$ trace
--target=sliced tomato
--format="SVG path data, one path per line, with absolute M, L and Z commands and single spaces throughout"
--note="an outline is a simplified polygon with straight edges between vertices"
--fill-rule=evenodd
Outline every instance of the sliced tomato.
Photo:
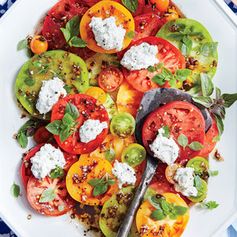
M 161 38 L 150 36 L 152 37 L 147 37 L 139 40 L 131 44 L 128 49 L 133 46 L 135 46 L 140 45 L 140 44 L 145 42 L 151 45 L 156 45 L 158 48 L 158 52 L 157 57 L 159 61 L 159 63 L 163 63 L 164 67 L 168 69 L 173 73 L 178 69 L 186 67 L 185 66 L 185 59 L 184 57 L 178 49 L 167 41 Z M 135 89 L 142 92 L 145 92 L 151 89 L 159 87 L 156 83 L 152 81 L 152 78 L 156 75 L 161 72 L 161 69 L 159 69 L 154 72 L 150 72 L 146 69 L 130 71 L 124 68 L 123 69 L 124 76 L 130 85 Z M 161 87 L 169 87 L 168 83 Z M 119 55 L 122 56 L 124 55 Z
M 197 107 L 190 103 L 182 101 L 174 101 L 162 106 L 150 114 L 145 121 L 143 126 L 142 133 L 142 138 L 145 146 L 149 151 L 149 144 L 151 144 L 155 138 L 157 134 L 158 129 L 164 126 L 168 126 L 172 137 L 176 142 L 179 146 L 180 150 L 178 159 L 175 161 L 178 163 L 186 163 L 190 159 L 198 155 L 200 151 L 192 150 L 189 146 L 183 147 L 178 144 L 178 137 L 182 134 L 186 136 L 188 140 L 188 144 L 191 144 L 193 142 L 198 142 L 204 145 L 205 129 L 205 121 L 203 115 Z
M 76 131 L 63 142 L 62 143 L 58 135 L 54 135 L 56 141 L 61 148 L 69 153 L 74 154 L 82 154 L 89 153 L 96 149 L 103 141 L 105 139 L 108 132 L 108 128 L 105 128 L 96 138 L 96 139 L 87 143 L 81 143 L 79 136 L 79 129 L 84 122 L 89 119 L 99 120 L 101 122 L 107 122 L 109 128 L 109 117 L 107 112 L 105 108 L 101 105 L 97 104 L 97 100 L 90 96 L 82 94 L 76 94 L 74 95 L 69 95 L 59 100 L 57 104 L 52 109 L 51 121 L 60 120 L 64 117 L 66 105 L 69 103 L 71 103 L 76 106 L 80 114 L 79 118 L 77 120 L 78 123 Z
M 118 68 L 110 66 L 106 68 L 101 71 L 98 77 L 98 83 L 101 88 L 105 91 L 108 92 L 112 92 L 116 90 L 122 84 L 124 77 L 122 72 Z
M 53 140 L 53 135 L 44 127 L 46 126 L 42 126 L 38 128 L 35 133 L 33 137 L 36 143 L 39 144 L 46 143 L 50 141 L 52 138 Z
M 45 178 L 41 180 L 37 179 L 36 178 L 32 176 L 29 180 L 27 184 L 27 198 L 32 208 L 41 214 L 48 216 L 59 216 L 64 214 L 68 212 L 72 207 L 74 202 L 72 200 L 68 194 L 66 187 L 66 184 L 64 179 L 52 179 L 48 177 Z M 40 199 L 45 190 L 50 190 L 54 193 L 55 197 L 54 199 L 49 201 L 50 202 L 41 202 Z
M 204 142 L 204 147 L 200 152 L 198 155 L 204 157 L 208 157 L 208 156 L 212 151 L 215 147 L 217 142 L 214 140 L 219 134 L 217 124 L 215 119 L 212 119 L 212 125 L 205 135 Z
M 134 18 L 135 22 L 135 38 L 132 40 L 134 41 L 150 36 L 155 36 L 160 28 L 164 25 L 165 21 L 157 15 L 153 13 L 148 13 L 146 14 L 145 14 L 137 16 Z

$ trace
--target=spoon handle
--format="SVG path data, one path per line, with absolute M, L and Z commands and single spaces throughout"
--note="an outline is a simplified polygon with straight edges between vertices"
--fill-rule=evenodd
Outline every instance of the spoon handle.
M 158 163 L 154 158 L 148 157 L 147 158 L 147 164 L 144 174 L 143 172 L 142 180 L 136 191 L 134 198 L 128 210 L 120 228 L 117 234 L 117 237 L 126 237 L 128 236 L 133 222 L 134 216 L 141 203 L 141 202 L 148 187 L 148 186 L 152 179 L 155 173 Z

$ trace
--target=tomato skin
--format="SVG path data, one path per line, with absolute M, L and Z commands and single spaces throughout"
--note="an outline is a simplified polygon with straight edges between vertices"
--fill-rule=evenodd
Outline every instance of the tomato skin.
M 41 54 L 47 51 L 48 47 L 48 43 L 44 36 L 39 35 L 35 35 L 37 36 L 34 36 L 30 43 L 30 47 L 32 52 L 35 54 Z
M 98 77 L 98 83 L 101 88 L 105 91 L 108 92 L 112 92 L 118 89 L 118 88 L 122 83 L 124 79 L 123 73 L 117 68 L 115 67 L 110 66 L 102 70 Z
M 57 120 L 61 120 L 65 113 L 65 107 L 69 102 L 75 105 L 79 111 L 80 115 L 76 122 L 78 122 L 77 131 L 73 134 L 65 141 L 61 142 L 58 135 L 54 135 L 54 137 L 60 147 L 65 151 L 71 154 L 84 154 L 89 153 L 93 151 L 102 143 L 106 136 L 108 132 L 108 128 L 105 128 L 96 138 L 96 139 L 87 143 L 83 143 L 79 141 L 79 129 L 82 124 L 88 119 L 97 119 L 101 122 L 107 122 L 109 128 L 109 117 L 107 112 L 105 108 L 101 105 L 97 104 L 97 100 L 90 96 L 83 94 L 77 94 L 73 95 L 69 95 L 59 100 L 57 104 L 52 109 L 51 121 Z
M 158 10 L 162 12 L 163 12 L 167 11 L 169 4 L 169 0 L 150 0 L 150 3 L 155 5 Z
M 51 133 L 44 127 L 46 126 L 42 126 L 38 128 L 35 133 L 33 137 L 36 143 L 39 144 L 46 143 L 52 139 L 53 137 Z
M 175 163 L 186 163 L 190 159 L 198 155 L 200 151 L 195 151 L 189 148 L 187 145 L 186 149 L 179 145 L 177 140 L 180 134 L 184 134 L 188 139 L 189 144 L 195 141 L 203 144 L 205 135 L 205 121 L 203 116 L 200 110 L 195 106 L 190 103 L 182 101 L 174 101 L 162 106 L 156 110 L 151 113 L 144 122 L 142 132 L 142 137 L 144 146 L 149 150 L 149 145 L 155 138 L 157 134 L 158 129 L 162 127 L 167 125 L 170 129 L 170 133 L 176 142 L 180 149 L 178 158 Z

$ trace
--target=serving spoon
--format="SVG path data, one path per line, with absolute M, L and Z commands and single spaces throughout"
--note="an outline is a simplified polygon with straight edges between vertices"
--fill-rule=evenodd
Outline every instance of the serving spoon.
M 192 101 L 192 97 L 189 94 L 176 89 L 171 89 L 164 88 L 158 89 L 151 90 L 145 93 L 141 101 L 139 109 L 136 118 L 136 123 L 135 136 L 138 143 L 143 144 L 142 139 L 142 127 L 145 120 L 147 116 L 153 111 L 165 104 L 174 101 L 186 101 L 194 104 L 199 107 L 202 113 L 205 120 L 205 127 L 206 131 L 211 127 L 212 121 L 211 117 L 208 111 L 204 107 L 200 107 Z M 146 157 L 147 161 L 146 168 L 143 174 L 140 184 L 137 189 L 132 202 L 121 225 L 119 230 L 116 237 L 128 237 L 133 222 L 134 216 L 142 201 L 145 193 L 153 177 L 158 166 L 159 159 L 154 157 L 148 152 Z

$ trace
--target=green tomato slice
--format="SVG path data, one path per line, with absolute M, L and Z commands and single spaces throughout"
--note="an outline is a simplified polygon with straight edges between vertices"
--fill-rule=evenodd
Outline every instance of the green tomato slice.
M 195 203 L 203 201 L 205 199 L 206 199 L 208 187 L 207 188 L 207 183 L 202 179 L 199 180 L 201 181 L 199 185 L 197 186 L 196 187 L 198 191 L 198 195 L 195 197 L 188 197 L 188 199 Z
M 110 130 L 113 135 L 116 135 L 122 138 L 125 138 L 133 134 L 135 130 L 135 121 L 134 117 L 130 114 L 126 112 L 123 112 L 119 113 L 114 116 L 113 117 L 110 126 Z
M 40 55 L 36 55 L 24 64 L 20 70 L 17 76 L 15 84 L 15 92 L 17 99 L 25 110 L 31 115 L 43 119 L 49 119 L 50 115 L 48 113 L 46 116 L 40 115 L 35 106 L 38 98 L 38 95 L 42 85 L 42 81 L 49 80 L 53 79 L 53 77 L 57 77 L 65 82 L 65 89 L 68 94 L 74 94 L 80 92 L 84 92 L 89 86 L 88 73 L 85 62 L 79 57 L 77 55 L 60 50 L 55 50 L 53 51 L 49 51 Z
M 163 38 L 167 40 L 180 49 L 183 55 L 187 57 L 187 61 L 190 65 L 195 64 L 193 69 L 189 65 L 188 68 L 192 69 L 192 73 L 190 79 L 195 82 L 200 78 L 200 73 L 206 73 L 211 79 L 215 74 L 218 60 L 217 43 L 213 41 L 211 36 L 207 29 L 200 23 L 192 19 L 182 18 L 167 22 L 158 32 L 156 36 Z M 189 58 L 192 61 L 188 61 Z M 194 61 L 197 60 L 197 62 Z
M 146 156 L 146 151 L 144 147 L 139 144 L 135 143 L 133 144 L 131 144 L 123 150 L 121 158 L 122 160 L 122 162 L 124 162 L 131 166 L 131 167 L 135 167 L 142 163 L 145 160 Z
M 125 214 L 133 198 L 134 194 L 134 187 L 130 186 L 120 190 L 117 194 L 115 194 L 108 200 L 104 203 L 100 216 L 99 221 L 99 225 L 101 230 L 106 237 L 116 237 L 119 228 Z
M 195 174 L 201 176 L 206 172 L 208 172 L 209 168 L 209 164 L 208 160 L 202 157 L 198 157 L 200 156 L 196 157 L 195 157 L 188 161 L 187 165 L 186 166 L 186 167 L 190 167 L 194 169 Z

